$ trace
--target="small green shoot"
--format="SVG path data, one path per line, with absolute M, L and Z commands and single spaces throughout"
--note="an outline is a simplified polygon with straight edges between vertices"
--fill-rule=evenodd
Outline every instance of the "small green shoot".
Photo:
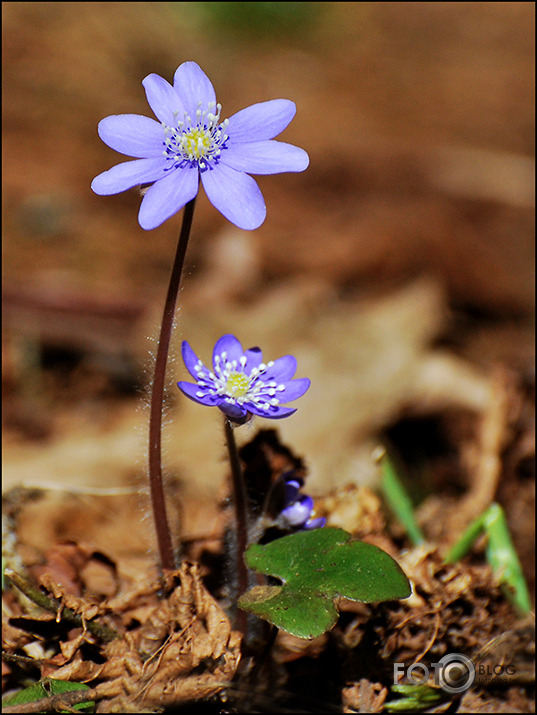
M 36 702 L 45 698 L 49 698 L 56 695 L 82 690 L 90 690 L 89 686 L 82 683 L 64 681 L 46 678 L 41 681 L 20 691 L 14 695 L 7 698 L 2 701 L 2 707 L 9 707 L 19 705 L 23 705 Z M 74 710 L 86 712 L 93 712 L 95 705 L 95 701 L 84 701 L 71 706 Z M 70 710 L 63 710 L 59 712 L 70 712 Z
M 406 598 L 411 594 L 410 584 L 399 565 L 386 553 L 376 546 L 361 541 L 351 541 L 351 535 L 342 529 L 325 527 L 307 531 L 303 531 L 277 539 L 265 545 L 252 544 L 244 555 L 248 566 L 258 572 L 279 578 L 284 584 L 254 587 L 239 599 L 239 606 L 293 635 L 306 639 L 312 639 L 331 629 L 336 623 L 338 616 L 335 600 L 339 597 L 362 602 L 376 602 Z
M 484 512 L 471 523 L 461 537 L 450 550 L 445 558 L 445 563 L 455 563 L 466 556 L 479 536 L 484 533 L 488 538 L 486 557 L 496 576 L 500 579 L 506 596 L 522 615 L 529 613 L 532 609 L 530 595 L 520 562 L 513 544 L 503 510 L 497 503 L 492 503 Z M 425 538 L 415 519 L 412 503 L 404 487 L 390 458 L 383 452 L 380 461 L 382 475 L 381 486 L 384 497 L 398 519 L 404 527 L 409 538 L 415 546 L 424 542 Z
M 438 689 L 425 684 L 401 684 L 391 686 L 391 692 L 403 694 L 404 697 L 384 703 L 384 709 L 390 712 L 417 712 L 434 707 L 437 704 L 446 698 L 445 693 Z
M 381 488 L 384 497 L 388 505 L 394 513 L 399 522 L 401 523 L 414 546 L 422 544 L 426 539 L 416 521 L 414 514 L 414 507 L 402 482 L 396 470 L 392 461 L 384 451 L 380 458 L 381 478 Z
M 471 523 L 461 537 L 450 550 L 445 558 L 446 563 L 453 563 L 461 559 L 467 554 L 478 537 L 484 532 L 488 537 L 487 552 L 487 561 L 491 566 L 495 575 L 499 578 L 507 597 L 522 615 L 529 613 L 532 609 L 531 601 L 528 588 L 518 556 L 511 538 L 503 509 L 496 503 L 492 503 L 480 516 Z

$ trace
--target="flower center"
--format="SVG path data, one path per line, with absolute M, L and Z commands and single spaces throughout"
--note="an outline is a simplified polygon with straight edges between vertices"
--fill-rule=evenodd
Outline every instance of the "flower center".
M 243 373 L 235 372 L 231 372 L 227 379 L 225 390 L 228 395 L 235 397 L 243 397 L 248 391 L 250 384 L 250 379 Z
M 208 394 L 220 396 L 228 403 L 242 405 L 249 402 L 268 412 L 272 406 L 276 406 L 281 402 L 276 393 L 285 391 L 285 384 L 280 384 L 274 380 L 264 381 L 262 378 L 268 369 L 274 365 L 273 360 L 266 364 L 262 363 L 252 369 L 248 375 L 244 371 L 248 360 L 244 354 L 237 359 L 229 361 L 225 351 L 214 356 L 214 372 L 209 372 L 200 359 L 194 368 L 197 376 L 197 382 L 201 389 L 197 394 L 198 398 Z
M 198 160 L 205 157 L 210 150 L 211 146 L 211 135 L 205 130 L 197 128 L 183 134 L 180 140 L 180 145 L 182 152 L 190 158 Z
M 187 166 L 196 166 L 202 171 L 209 169 L 211 163 L 216 164 L 222 150 L 226 148 L 226 143 L 228 139 L 226 132 L 229 120 L 227 119 L 220 123 L 221 104 L 209 103 L 207 110 L 202 111 L 199 105 L 194 120 L 185 113 L 183 121 L 179 120 L 176 127 L 170 127 L 164 124 L 164 156 L 173 162 L 173 168 L 183 168 Z

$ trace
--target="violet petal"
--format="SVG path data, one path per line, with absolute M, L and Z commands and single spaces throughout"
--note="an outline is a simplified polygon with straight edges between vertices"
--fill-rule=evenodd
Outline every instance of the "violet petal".
M 242 345 L 234 335 L 230 334 L 226 334 L 219 339 L 215 345 L 213 352 L 213 365 L 216 370 L 217 358 L 219 359 L 219 364 L 222 364 L 221 357 L 222 353 L 226 353 L 225 362 L 230 362 L 234 360 L 238 362 L 243 353 Z
M 148 230 L 158 227 L 182 208 L 195 197 L 198 191 L 198 173 L 196 169 L 187 168 L 187 169 L 175 169 L 148 189 L 141 203 L 138 219 L 141 227 Z
M 305 170 L 309 164 L 309 156 L 303 149 L 284 142 L 270 140 L 272 141 L 260 141 L 249 143 L 230 143 L 228 147 L 221 155 L 221 162 L 235 170 L 253 174 L 266 175 L 287 172 L 300 172 Z
M 164 133 L 162 125 L 148 117 L 134 114 L 110 115 L 98 123 L 98 134 L 102 141 L 114 150 L 131 157 L 142 158 L 163 157 L 163 151 Z
M 181 381 L 177 383 L 179 388 L 186 396 L 202 405 L 209 406 L 215 406 L 219 400 L 218 396 L 206 392 L 197 384 Z
M 150 158 L 152 159 L 136 159 L 118 164 L 94 178 L 91 185 L 92 190 L 99 195 L 113 195 L 142 184 L 147 183 L 152 183 L 166 176 L 166 162 L 162 159 Z
M 204 72 L 195 62 L 189 61 L 180 65 L 176 71 L 174 77 L 174 88 L 182 101 L 185 111 L 190 117 L 193 122 L 195 122 L 196 112 L 199 106 L 204 112 L 208 107 L 210 103 L 214 104 L 214 112 L 216 112 L 216 95 L 212 83 Z
M 145 90 L 148 103 L 158 120 L 170 127 L 176 127 L 178 121 L 183 119 L 185 110 L 177 91 L 163 78 L 156 74 L 152 73 L 145 78 L 142 82 Z
M 246 174 L 234 170 L 220 163 L 211 170 L 202 172 L 201 177 L 204 188 L 211 203 L 232 223 L 245 230 L 252 230 L 258 228 L 266 218 L 266 206 L 261 192 L 255 180 Z
M 276 99 L 254 104 L 237 112 L 229 118 L 228 132 L 234 142 L 252 142 L 268 140 L 272 139 L 283 131 L 290 123 L 296 113 L 296 106 L 294 102 L 284 99 Z
M 297 369 L 297 362 L 295 357 L 291 355 L 287 355 L 275 360 L 273 364 L 264 372 L 262 379 L 264 382 L 271 381 L 275 381 L 279 383 L 284 383 L 292 379 Z

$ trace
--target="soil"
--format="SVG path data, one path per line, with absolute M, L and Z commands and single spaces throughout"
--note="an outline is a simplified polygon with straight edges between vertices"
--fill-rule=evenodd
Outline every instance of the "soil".
M 56 613 L 38 607 L 11 586 L 4 591 L 3 687 L 7 695 L 43 677 L 88 683 L 99 712 L 393 712 L 393 664 L 432 663 L 452 652 L 465 654 L 486 674 L 458 698 L 440 691 L 429 712 L 535 712 L 533 616 L 518 614 L 489 563 L 483 538 L 461 562 L 447 565 L 443 557 L 467 526 L 495 501 L 502 506 L 534 605 L 535 570 L 534 171 L 534 3 L 3 3 L 4 112 L 3 231 L 3 445 L 4 559 L 10 569 L 55 602 Z M 340 603 L 341 617 L 332 631 L 310 642 L 279 633 L 274 643 L 263 629 L 258 644 L 241 642 L 228 596 L 229 477 L 221 422 L 213 412 L 183 399 L 173 383 L 186 377 L 178 346 L 185 338 L 206 362 L 216 340 L 231 331 L 247 346 L 260 345 L 267 359 L 291 353 L 313 384 L 293 416 L 274 425 L 262 419 L 236 430 L 241 448 L 268 440 L 254 468 L 275 479 L 299 459 L 308 491 L 328 523 L 383 548 L 399 562 L 414 586 L 411 598 L 383 604 Z M 267 220 L 253 233 L 234 228 L 199 194 L 169 364 L 163 456 L 169 517 L 181 566 L 161 584 L 146 476 L 147 394 L 155 343 L 181 216 L 148 233 L 137 224 L 138 191 L 101 198 L 90 191 L 91 178 L 121 160 L 96 135 L 98 121 L 109 114 L 149 112 L 140 80 L 153 71 L 171 81 L 177 65 L 192 58 L 211 77 L 225 116 L 256 102 L 283 96 L 297 102 L 297 115 L 280 139 L 306 148 L 312 163 L 305 173 L 257 178 L 267 203 Z M 375 452 L 381 444 L 396 455 L 427 544 L 415 546 L 383 501 Z M 488 667 L 510 662 L 517 672 L 508 680 L 486 676 Z M 87 628 L 90 621 L 115 631 L 121 638 Z M 71 610 L 78 622 L 60 616 Z

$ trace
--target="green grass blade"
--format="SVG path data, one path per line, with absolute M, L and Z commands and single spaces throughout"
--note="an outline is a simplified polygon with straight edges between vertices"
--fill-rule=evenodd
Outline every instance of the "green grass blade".
M 414 507 L 403 484 L 398 475 L 393 463 L 385 452 L 380 460 L 381 474 L 381 489 L 384 497 L 388 505 L 404 528 L 411 542 L 416 546 L 421 544 L 426 540 L 424 535 L 417 523 L 414 514 Z

